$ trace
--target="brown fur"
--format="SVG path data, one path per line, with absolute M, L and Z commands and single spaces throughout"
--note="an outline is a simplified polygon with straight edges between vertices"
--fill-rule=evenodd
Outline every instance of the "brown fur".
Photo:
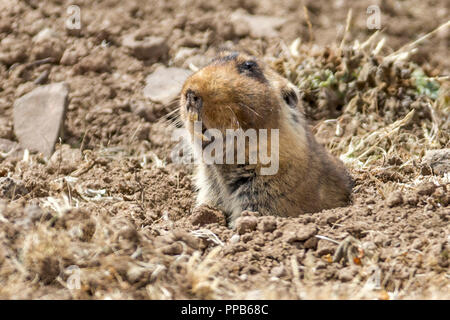
M 199 190 L 197 203 L 215 206 L 226 212 L 232 226 L 243 210 L 257 211 L 263 215 L 290 216 L 292 217 L 348 204 L 352 186 L 352 181 L 342 163 L 330 155 L 315 139 L 308 127 L 298 100 L 297 88 L 260 61 L 248 55 L 228 52 L 221 55 L 209 65 L 195 73 L 185 82 L 181 95 L 180 113 L 186 127 L 192 133 L 193 123 L 187 108 L 187 92 L 192 92 L 202 100 L 202 108 L 197 115 L 206 128 L 216 128 L 225 133 L 225 129 L 279 129 L 279 172 L 274 175 L 259 175 L 261 166 L 259 162 L 255 165 L 221 164 L 208 165 L 202 162 L 198 165 L 195 180 Z M 248 68 L 247 61 L 256 62 Z

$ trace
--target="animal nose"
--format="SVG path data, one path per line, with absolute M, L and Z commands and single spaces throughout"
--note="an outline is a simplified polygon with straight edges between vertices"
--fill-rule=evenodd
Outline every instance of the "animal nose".
M 202 98 L 193 91 L 192 90 L 188 90 L 186 93 L 186 95 L 187 107 L 188 111 L 193 111 L 200 112 L 200 111 L 202 107 Z

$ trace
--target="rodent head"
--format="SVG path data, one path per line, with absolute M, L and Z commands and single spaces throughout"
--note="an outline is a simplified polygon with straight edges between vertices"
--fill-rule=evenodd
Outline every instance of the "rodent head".
M 252 56 L 236 52 L 223 52 L 208 65 L 192 75 L 186 81 L 181 92 L 180 105 L 180 113 L 186 127 L 192 134 L 193 122 L 197 120 L 202 121 L 203 129 L 217 129 L 224 133 L 226 129 L 279 129 L 283 118 L 288 116 L 293 118 L 287 121 L 298 121 L 301 116 L 298 107 L 298 97 L 297 88 L 270 68 L 262 61 Z

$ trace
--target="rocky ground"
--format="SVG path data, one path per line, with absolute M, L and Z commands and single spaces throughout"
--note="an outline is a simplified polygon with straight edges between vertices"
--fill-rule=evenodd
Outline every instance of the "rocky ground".
M 450 122 L 448 1 L 289 1 L 177 1 L 34 1 L 2 0 L 0 10 L 0 298 L 9 299 L 225 299 L 450 299 L 449 255 L 450 251 Z M 172 163 L 170 154 L 175 144 L 170 137 L 176 125 L 176 96 L 186 76 L 207 63 L 221 47 L 254 51 L 300 88 L 306 114 L 319 141 L 345 162 L 356 181 L 351 205 L 295 218 L 264 217 L 246 211 L 234 231 L 226 227 L 223 214 L 215 208 L 194 207 L 195 194 L 191 180 L 192 166 Z M 367 6 L 377 4 L 381 11 L 381 32 L 367 29 Z M 72 4 L 79 6 L 81 16 L 80 29 L 75 28 L 77 9 Z M 446 23 L 428 37 L 420 38 Z

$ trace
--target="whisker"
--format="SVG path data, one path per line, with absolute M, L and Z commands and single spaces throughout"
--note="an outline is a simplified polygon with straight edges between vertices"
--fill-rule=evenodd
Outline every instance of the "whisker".
M 174 119 L 168 119 L 168 120 L 164 122 L 160 122 L 161 124 L 169 126 L 174 126 L 179 127 L 184 123 L 180 120 L 182 119 L 176 118 L 172 118 Z
M 230 110 L 235 119 L 236 123 L 237 123 L 239 128 L 241 127 L 240 123 L 236 115 L 230 106 L 227 105 L 226 107 Z
M 162 116 L 158 119 L 157 120 L 156 122 L 159 123 L 163 120 L 164 121 L 169 120 L 169 116 L 170 117 L 177 113 L 180 109 L 180 107 L 178 107 L 173 110 Z M 176 117 L 178 116 L 180 115 L 176 115 Z
M 245 104 L 241 103 L 240 102 L 240 106 L 242 106 L 246 108 L 257 115 L 258 117 L 262 118 L 262 116 L 256 112 L 256 111 Z

